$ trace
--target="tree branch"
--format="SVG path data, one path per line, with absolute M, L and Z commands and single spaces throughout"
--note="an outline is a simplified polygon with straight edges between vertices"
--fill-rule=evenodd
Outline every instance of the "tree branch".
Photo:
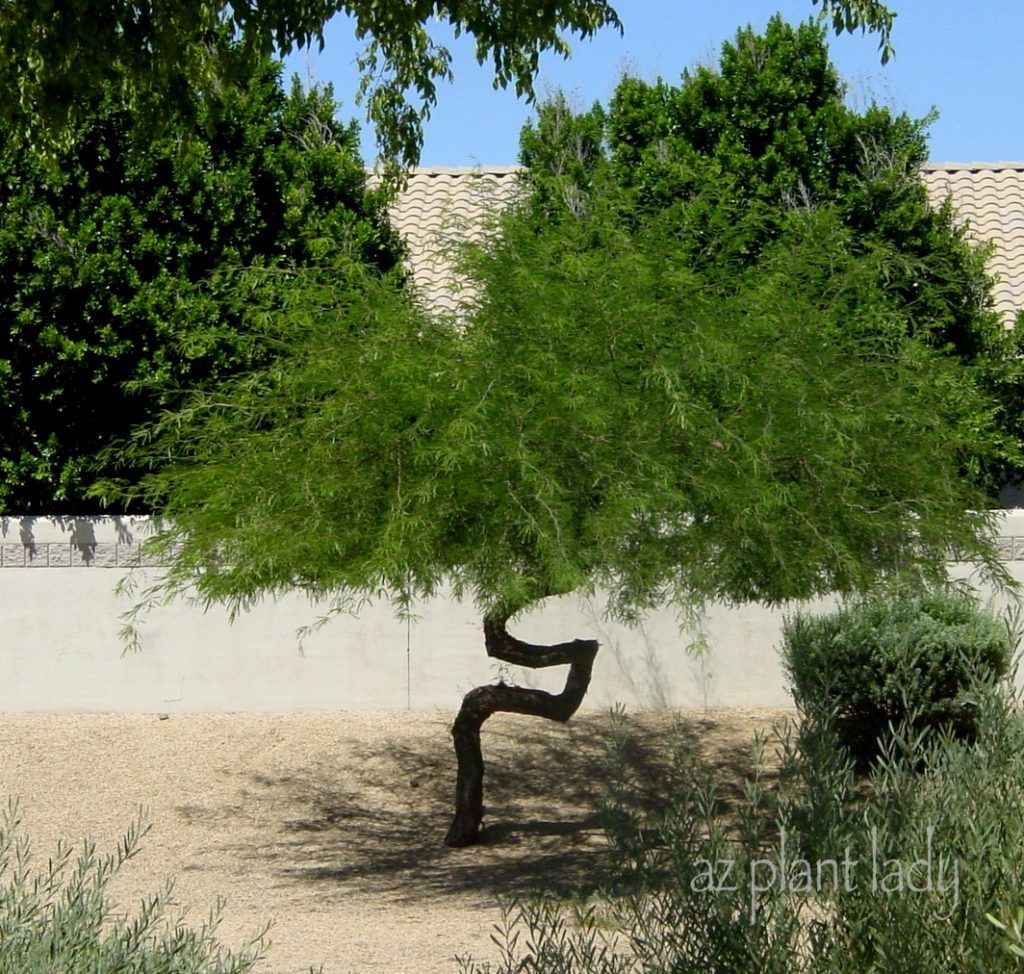
M 575 640 L 554 645 L 538 645 L 525 642 L 509 634 L 505 619 L 485 618 L 483 625 L 487 655 L 507 663 L 535 669 L 559 665 L 571 665 L 578 662 L 587 652 L 596 653 L 598 645 L 594 640 Z
M 452 729 L 458 765 L 454 819 L 445 839 L 445 845 L 456 847 L 471 845 L 478 841 L 483 812 L 483 789 L 484 765 L 480 742 L 480 731 L 483 723 L 495 712 L 509 712 L 536 716 L 565 723 L 577 711 L 588 689 L 594 660 L 599 647 L 597 640 L 577 640 L 552 646 L 539 646 L 523 642 L 508 634 L 506 620 L 484 619 L 485 645 L 489 656 L 517 665 L 535 668 L 566 664 L 570 667 L 564 689 L 558 694 L 501 683 L 477 687 L 467 693 Z

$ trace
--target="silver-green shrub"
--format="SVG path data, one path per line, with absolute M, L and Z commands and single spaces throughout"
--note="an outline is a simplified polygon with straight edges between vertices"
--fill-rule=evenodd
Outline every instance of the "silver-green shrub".
M 987 918 L 1010 917 L 1024 898 L 1024 728 L 1018 706 L 1004 683 L 977 691 L 974 740 L 915 729 L 907 722 L 894 728 L 868 778 L 855 776 L 853 762 L 828 724 L 807 719 L 780 734 L 781 773 L 756 772 L 737 797 L 727 799 L 699 761 L 658 812 L 629 808 L 618 788 L 608 837 L 619 856 L 611 884 L 580 911 L 551 896 L 507 910 L 496 939 L 502 948 L 499 962 L 489 968 L 464 961 L 464 970 L 478 974 L 747 974 L 1000 974 L 1019 970 L 1019 958 L 1008 948 L 1007 933 Z
M 906 586 L 864 598 L 827 615 L 796 614 L 785 621 L 781 654 L 796 702 L 807 712 L 829 713 L 841 740 L 862 766 L 877 757 L 880 741 L 892 726 L 908 719 L 914 728 L 950 728 L 966 738 L 974 733 L 974 691 L 978 685 L 1005 677 L 1014 651 L 1014 635 L 1010 628 L 969 594 L 952 589 L 925 590 Z
M 148 829 L 141 814 L 125 832 L 115 853 L 100 855 L 92 842 L 85 842 L 77 852 L 62 842 L 41 867 L 34 870 L 29 841 L 18 833 L 20 822 L 15 801 L 11 801 L 0 822 L 0 974 L 248 974 L 263 954 L 265 928 L 235 953 L 215 940 L 222 901 L 213 908 L 207 920 L 194 929 L 166 912 L 173 905 L 173 884 L 169 881 L 164 889 L 143 899 L 134 916 L 115 913 L 108 897 L 108 886 L 121 867 L 137 853 L 141 839 Z

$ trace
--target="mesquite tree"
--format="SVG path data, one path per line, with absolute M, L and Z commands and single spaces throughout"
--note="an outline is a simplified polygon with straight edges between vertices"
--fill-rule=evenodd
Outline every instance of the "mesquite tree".
M 140 498 L 167 518 L 154 544 L 172 562 L 168 573 L 139 603 L 185 595 L 237 609 L 295 588 L 330 600 L 339 612 L 367 596 L 388 596 L 400 610 L 447 587 L 479 606 L 487 654 L 524 667 L 569 666 L 566 685 L 558 694 L 499 683 L 469 692 L 453 727 L 458 763 L 455 816 L 445 841 L 455 846 L 476 842 L 482 822 L 481 725 L 495 712 L 512 711 L 565 722 L 584 700 L 598 645 L 587 638 L 541 647 L 514 638 L 508 622 L 545 598 L 576 591 L 607 593 L 609 612 L 628 621 L 666 602 L 685 609 L 710 601 L 770 603 L 866 588 L 896 572 L 942 575 L 950 547 L 999 575 L 977 472 L 1010 450 L 990 378 L 1012 346 L 990 341 L 984 355 L 952 354 L 935 336 L 949 320 L 942 293 L 959 309 L 966 299 L 955 273 L 924 302 L 914 301 L 907 274 L 943 269 L 892 236 L 850 222 L 846 195 L 749 194 L 724 163 L 640 139 L 637 165 L 622 161 L 626 143 L 609 152 L 603 115 L 546 111 L 523 141 L 528 170 L 521 204 L 496 219 L 484 241 L 464 250 L 462 270 L 473 285 L 452 321 L 430 316 L 406 289 L 352 261 L 290 274 L 241 274 L 235 282 L 254 329 L 266 328 L 274 359 L 191 400 L 138 432 L 123 457 L 152 470 L 136 488 L 107 487 L 109 498 Z M 914 202 L 906 170 L 859 172 L 855 167 L 844 177 L 856 192 Z M 610 113 L 624 124 L 641 116 L 636 98 Z
M 963 472 L 995 449 L 994 408 L 970 366 L 931 347 L 908 328 L 906 305 L 890 284 L 893 254 L 881 244 L 858 245 L 830 205 L 792 213 L 750 266 L 693 266 L 676 211 L 633 219 L 629 194 L 598 178 L 588 190 L 566 185 L 567 206 L 540 222 L 528 204 L 501 217 L 487 241 L 467 251 L 464 268 L 476 283 L 457 321 L 431 317 L 402 289 L 355 263 L 268 281 L 248 274 L 238 283 L 255 309 L 266 286 L 273 314 L 263 314 L 278 351 L 272 363 L 195 397 L 137 434 L 126 455 L 153 468 L 134 492 L 167 518 L 154 544 L 172 562 L 168 573 L 139 603 L 187 595 L 237 609 L 294 588 L 331 599 L 339 612 L 365 596 L 386 596 L 403 608 L 446 587 L 480 607 L 486 652 L 497 659 L 529 667 L 569 665 L 568 681 L 560 694 L 501 684 L 471 690 L 453 727 L 459 766 L 450 846 L 476 842 L 482 819 L 481 725 L 494 712 L 510 711 L 566 721 L 583 700 L 598 643 L 585 638 L 549 647 L 525 644 L 508 633 L 509 620 L 544 598 L 574 591 L 606 591 L 610 613 L 628 620 L 666 602 L 687 608 L 710 600 L 774 602 L 863 589 L 897 570 L 941 575 L 951 546 L 998 573 L 982 497 Z M 736 205 L 720 224 L 743 236 L 757 216 Z

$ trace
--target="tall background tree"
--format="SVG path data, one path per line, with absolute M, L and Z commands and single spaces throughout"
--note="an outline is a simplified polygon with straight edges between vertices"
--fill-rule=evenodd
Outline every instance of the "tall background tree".
M 674 218 L 691 266 L 742 270 L 755 264 L 795 214 L 829 207 L 851 235 L 850 245 L 862 254 L 879 247 L 889 252 L 888 281 L 908 312 L 908 327 L 931 346 L 956 356 L 977 372 L 1000 405 L 1000 421 L 1006 435 L 1004 458 L 991 458 L 980 473 L 993 497 L 1012 471 L 1024 426 L 1020 367 L 1021 336 L 994 311 L 985 248 L 973 245 L 949 204 L 933 209 L 919 174 L 927 155 L 928 118 L 916 120 L 873 103 L 860 112 L 846 103 L 846 89 L 829 57 L 824 28 L 811 22 L 792 27 L 776 15 L 761 34 L 748 26 L 723 46 L 719 65 L 685 70 L 678 85 L 623 78 L 608 106 L 574 111 L 561 96 L 540 105 L 537 121 L 522 133 L 523 158 L 532 172 L 538 218 L 558 216 L 598 178 L 613 183 L 628 201 L 624 219 L 633 224 L 652 218 Z M 732 220 L 736 204 L 749 214 L 739 227 Z
M 8 124 L 39 147 L 71 136 L 81 100 L 115 85 L 130 105 L 156 109 L 139 113 L 148 127 L 165 118 L 194 113 L 193 92 L 205 98 L 238 80 L 239 64 L 209 58 L 210 39 L 224 23 L 239 37 L 246 73 L 264 57 L 323 41 L 323 27 L 335 13 L 351 16 L 356 40 L 363 46 L 358 63 L 363 75 L 362 94 L 384 158 L 415 165 L 422 140 L 422 122 L 436 102 L 438 85 L 451 77 L 450 52 L 437 38 L 439 29 L 473 37 L 479 63 L 492 62 L 496 86 L 514 86 L 518 94 L 531 98 L 541 55 L 548 50 L 567 57 L 570 49 L 566 34 L 586 38 L 602 28 L 623 29 L 616 12 L 606 0 L 502 0 L 419 0 L 194 0 L 160 3 L 149 0 L 61 0 L 55 3 L 7 3 L 0 10 L 0 85 L 7 94 L 0 108 Z M 889 56 L 893 13 L 878 0 L 813 0 L 838 32 L 865 28 L 878 32 L 883 60 Z
M 92 102 L 77 124 L 73 141 L 55 157 L 42 158 L 8 135 L 0 146 L 0 475 L 0 512 L 11 514 L 83 514 L 97 509 L 85 491 L 98 474 L 94 455 L 197 384 L 217 382 L 268 351 L 254 346 L 246 315 L 225 284 L 234 268 L 324 265 L 344 254 L 387 274 L 397 268 L 400 246 L 383 212 L 381 195 L 367 192 L 355 128 L 338 123 L 330 91 L 283 91 L 279 67 L 266 58 L 247 76 L 238 65 L 238 85 L 199 104 L 193 125 L 168 129 L 159 139 L 141 139 L 133 126 L 133 111 L 113 87 Z M 227 61 L 243 53 L 221 33 L 218 57 Z
M 1002 454 L 999 406 L 985 386 L 983 369 L 933 340 L 937 326 L 907 297 L 907 269 L 918 261 L 886 237 L 851 224 L 843 196 L 807 197 L 806 206 L 766 188 L 756 206 L 721 160 L 694 158 L 714 179 L 691 178 L 685 167 L 658 169 L 679 150 L 652 138 L 631 164 L 605 142 L 605 114 L 544 113 L 524 138 L 526 200 L 497 219 L 486 241 L 466 249 L 463 268 L 473 284 L 457 320 L 431 319 L 406 292 L 352 262 L 328 278 L 295 278 L 272 322 L 280 353 L 270 366 L 230 380 L 138 432 L 126 453 L 153 471 L 133 490 L 106 489 L 115 501 L 140 499 L 166 515 L 168 527 L 153 543 L 172 567 L 139 604 L 184 596 L 239 608 L 295 588 L 332 600 L 339 612 L 366 596 L 385 596 L 402 608 L 449 585 L 480 610 L 487 653 L 523 667 L 570 666 L 565 689 L 558 695 L 500 683 L 469 692 L 453 728 L 459 767 L 450 845 L 476 842 L 483 815 L 481 724 L 497 710 L 568 720 L 585 696 L 598 643 L 584 638 L 552 646 L 527 645 L 509 633 L 508 620 L 546 598 L 576 591 L 608 593 L 610 612 L 629 620 L 667 602 L 685 611 L 708 600 L 772 602 L 865 589 L 896 572 L 941 577 L 952 546 L 1000 576 L 982 490 L 963 474 Z M 793 38 L 822 39 L 773 24 L 782 45 L 749 35 L 771 77 L 797 70 L 788 54 Z M 788 111 L 751 123 L 766 145 L 789 142 Z M 815 116 L 813 92 L 802 91 L 790 103 L 798 118 Z M 607 116 L 626 122 L 623 92 Z M 813 157 L 827 158 L 828 129 Z M 258 292 L 263 280 L 248 278 L 246 294 Z M 850 183 L 874 185 L 856 168 Z

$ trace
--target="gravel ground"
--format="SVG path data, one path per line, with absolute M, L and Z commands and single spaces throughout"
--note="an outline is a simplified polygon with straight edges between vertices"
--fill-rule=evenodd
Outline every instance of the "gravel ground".
M 119 908 L 128 910 L 174 876 L 176 897 L 192 922 L 202 921 L 219 897 L 226 897 L 219 939 L 235 947 L 267 921 L 274 921 L 260 974 L 304 974 L 322 964 L 326 974 L 455 974 L 457 954 L 494 959 L 490 935 L 499 916 L 498 899 L 553 886 L 565 891 L 599 882 L 606 864 L 604 842 L 594 818 L 610 721 L 608 714 L 582 712 L 566 727 L 506 714 L 488 721 L 483 736 L 487 772 L 485 842 L 471 849 L 447 850 L 441 842 L 448 823 L 454 778 L 448 712 L 346 713 L 270 715 L 109 716 L 105 715 L 0 715 L 0 794 L 18 797 L 24 835 L 30 839 L 36 859 L 44 862 L 61 838 L 77 843 L 85 836 L 111 852 L 142 806 L 152 829 L 111 890 Z M 788 715 L 785 711 L 727 710 L 680 713 L 688 742 L 731 774 L 747 753 L 753 733 Z M 641 744 L 635 753 L 639 773 L 657 786 L 671 714 L 643 711 L 626 718 Z

